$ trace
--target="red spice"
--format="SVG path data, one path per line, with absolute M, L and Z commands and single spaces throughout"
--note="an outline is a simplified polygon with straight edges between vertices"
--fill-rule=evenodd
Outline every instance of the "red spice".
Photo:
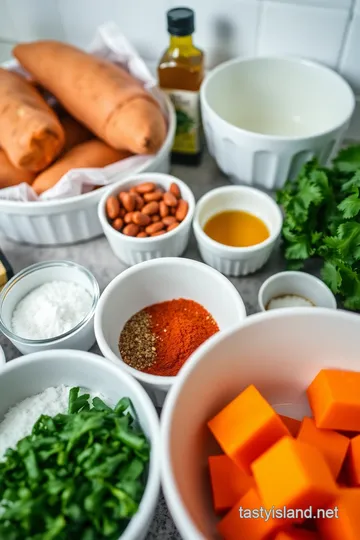
M 197 348 L 219 330 L 217 323 L 205 308 L 196 302 L 185 299 L 177 299 L 153 305 L 146 308 L 143 311 L 150 315 L 151 332 L 156 336 L 156 360 L 150 367 L 142 370 L 146 373 L 155 375 L 166 376 L 175 376 L 186 361 Z

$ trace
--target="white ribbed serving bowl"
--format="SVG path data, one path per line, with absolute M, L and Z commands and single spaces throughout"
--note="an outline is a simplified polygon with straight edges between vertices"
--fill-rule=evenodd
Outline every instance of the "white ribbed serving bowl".
M 210 191 L 199 200 L 196 207 L 193 223 L 194 232 L 202 259 L 209 265 L 227 276 L 243 276 L 253 273 L 262 267 L 268 260 L 280 235 L 283 220 L 280 208 L 270 196 L 257 189 L 245 186 L 224 186 Z M 251 213 L 261 219 L 268 227 L 270 235 L 268 239 L 257 245 L 246 247 L 230 247 L 213 240 L 202 230 L 210 218 L 219 213 L 229 210 L 240 210 Z
M 282 187 L 288 177 L 294 177 L 304 163 L 315 156 L 324 165 L 343 137 L 350 122 L 355 106 L 355 97 L 350 87 L 341 76 L 325 66 L 301 59 L 268 57 L 253 58 L 232 60 L 221 65 L 209 73 L 201 89 L 201 102 L 203 122 L 209 149 L 221 170 L 231 178 L 234 183 L 244 183 L 271 189 Z
M 101 235 L 102 229 L 97 214 L 97 206 L 107 186 L 89 193 L 62 200 L 35 202 L 25 202 L 0 200 L 0 232 L 13 241 L 36 245 L 58 245 L 71 244 L 91 239 Z M 176 120 L 174 108 L 169 98 L 164 94 L 168 111 L 169 125 L 167 137 L 160 151 L 146 164 L 141 166 L 130 172 L 131 175 L 147 172 L 157 172 L 168 173 L 170 168 L 170 158 L 176 126 Z
M 191 230 L 191 224 L 195 209 L 195 200 L 192 192 L 188 186 L 179 179 L 173 176 L 164 174 L 154 174 L 144 173 L 118 182 L 110 187 L 104 194 L 99 204 L 98 211 L 98 216 L 104 232 L 115 255 L 124 263 L 129 266 L 153 259 L 164 257 L 180 257 L 184 252 L 188 244 Z M 128 191 L 131 187 L 150 181 L 155 183 L 167 191 L 173 182 L 179 186 L 182 198 L 188 202 L 189 206 L 187 215 L 183 222 L 175 229 L 161 236 L 144 238 L 137 238 L 129 237 L 115 230 L 109 223 L 106 214 L 106 202 L 109 196 L 116 195 L 122 191 Z

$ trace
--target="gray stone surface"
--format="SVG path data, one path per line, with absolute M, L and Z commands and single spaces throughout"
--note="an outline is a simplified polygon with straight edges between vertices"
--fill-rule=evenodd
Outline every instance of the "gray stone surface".
M 82 244 L 62 247 L 39 248 L 31 246 L 15 244 L 3 238 L 0 238 L 0 245 L 16 272 L 32 264 L 40 261 L 65 259 L 77 262 L 85 266 L 95 275 L 102 291 L 112 279 L 125 269 L 121 262 L 114 256 L 105 237 L 101 238 Z M 186 182 L 193 191 L 197 200 L 212 188 L 229 184 L 228 179 L 220 173 L 216 165 L 210 157 L 206 155 L 201 166 L 196 168 L 179 166 L 173 166 L 172 173 Z M 230 278 L 245 302 L 248 316 L 258 311 L 257 300 L 258 291 L 264 280 L 274 273 L 283 270 L 285 266 L 281 254 L 277 250 L 265 267 L 252 276 L 240 278 Z M 172 521 L 163 498 L 160 499 L 156 515 L 151 527 L 147 540 L 176 540 L 181 539 Z M 18 352 L 4 336 L 0 336 L 0 344 L 4 349 L 8 361 L 19 356 Z M 201 261 L 194 237 L 192 236 L 187 250 L 184 257 Z M 94 347 L 93 352 L 99 353 L 99 349 Z

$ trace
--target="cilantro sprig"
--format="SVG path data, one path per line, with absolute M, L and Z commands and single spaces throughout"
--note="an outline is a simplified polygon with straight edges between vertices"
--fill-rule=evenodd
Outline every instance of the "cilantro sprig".
M 304 165 L 296 181 L 288 181 L 282 190 L 277 192 L 277 201 L 283 208 L 285 214 L 282 234 L 285 257 L 290 269 L 302 269 L 307 259 L 316 258 L 322 261 L 321 277 L 330 289 L 342 299 L 345 308 L 352 310 L 360 310 L 360 145 L 354 145 L 340 151 L 331 168 L 321 167 L 315 159 Z
M 132 517 L 137 511 L 145 488 L 147 468 L 150 456 L 150 447 L 134 416 L 130 400 L 124 397 L 113 410 L 97 397 L 91 400 L 89 394 L 80 395 L 79 388 L 72 388 L 69 395 L 68 414 L 59 414 L 54 417 L 42 415 L 33 427 L 31 435 L 19 441 L 15 449 L 9 449 L 0 463 L 0 540 L 117 540 L 124 530 Z

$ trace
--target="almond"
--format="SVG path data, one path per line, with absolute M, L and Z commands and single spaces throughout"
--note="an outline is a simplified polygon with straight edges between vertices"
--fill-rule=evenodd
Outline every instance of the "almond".
M 169 191 L 178 199 L 182 198 L 181 197 L 181 194 L 180 189 L 176 183 L 172 183 L 170 186 Z
M 164 218 L 163 217 L 162 221 L 166 227 L 167 227 L 177 222 L 176 218 L 173 216 L 168 216 Z
M 148 237 L 148 235 L 145 231 L 141 231 L 141 232 L 137 234 L 137 238 L 144 238 Z
M 113 220 L 117 218 L 119 215 L 120 209 L 120 205 L 118 200 L 115 196 L 111 196 L 107 199 L 106 204 L 106 213 L 109 219 Z
M 122 228 L 124 223 L 123 220 L 124 219 L 118 218 L 113 221 L 112 225 L 115 230 L 120 231 Z
M 188 212 L 188 202 L 182 199 L 179 202 L 176 212 L 175 216 L 178 221 L 180 222 L 184 220 Z
M 133 212 L 129 212 L 125 214 L 124 218 L 124 222 L 127 224 L 129 224 L 133 222 Z
M 159 231 L 155 233 L 152 234 L 151 237 L 154 237 L 162 235 L 166 233 L 167 232 L 162 230 L 160 231 Z
M 139 232 L 139 226 L 135 224 L 131 223 L 132 224 L 128 224 L 123 230 L 123 234 L 128 236 L 135 237 Z
M 151 223 L 151 219 L 150 216 L 145 214 L 145 213 L 139 211 L 133 212 L 132 217 L 132 222 L 140 226 L 146 226 L 150 224 Z
M 121 197 L 121 201 L 125 209 L 129 212 L 135 211 L 134 210 L 136 205 L 136 201 L 135 194 L 131 193 L 123 193 Z
M 165 201 L 161 201 L 159 204 L 159 208 L 160 216 L 163 218 L 167 216 L 168 216 L 169 212 L 169 207 L 163 202 Z
M 164 224 L 160 221 L 159 222 L 153 223 L 147 227 L 146 228 L 145 230 L 147 234 L 152 235 L 160 231 L 164 228 Z
M 143 196 L 145 201 L 148 202 L 154 201 L 158 201 L 162 200 L 163 196 L 164 195 L 160 192 L 154 191 L 155 192 L 145 193 Z
M 156 214 L 152 216 L 151 219 L 153 223 L 161 221 L 161 219 L 159 215 L 157 214 Z
M 156 186 L 154 183 L 150 182 L 148 182 L 137 185 L 135 188 L 137 192 L 138 193 L 142 194 L 149 193 L 155 190 Z
M 148 203 L 143 207 L 142 212 L 143 213 L 149 215 L 157 214 L 159 210 L 159 206 L 158 202 L 154 201 L 149 203 Z
M 176 198 L 172 193 L 168 192 L 166 192 L 163 197 L 163 199 L 166 205 L 170 207 L 176 207 L 178 203 L 177 199 Z
M 142 209 L 145 204 L 144 200 L 140 195 L 136 194 L 135 196 L 136 202 L 136 207 L 135 207 L 138 211 L 142 210 Z

